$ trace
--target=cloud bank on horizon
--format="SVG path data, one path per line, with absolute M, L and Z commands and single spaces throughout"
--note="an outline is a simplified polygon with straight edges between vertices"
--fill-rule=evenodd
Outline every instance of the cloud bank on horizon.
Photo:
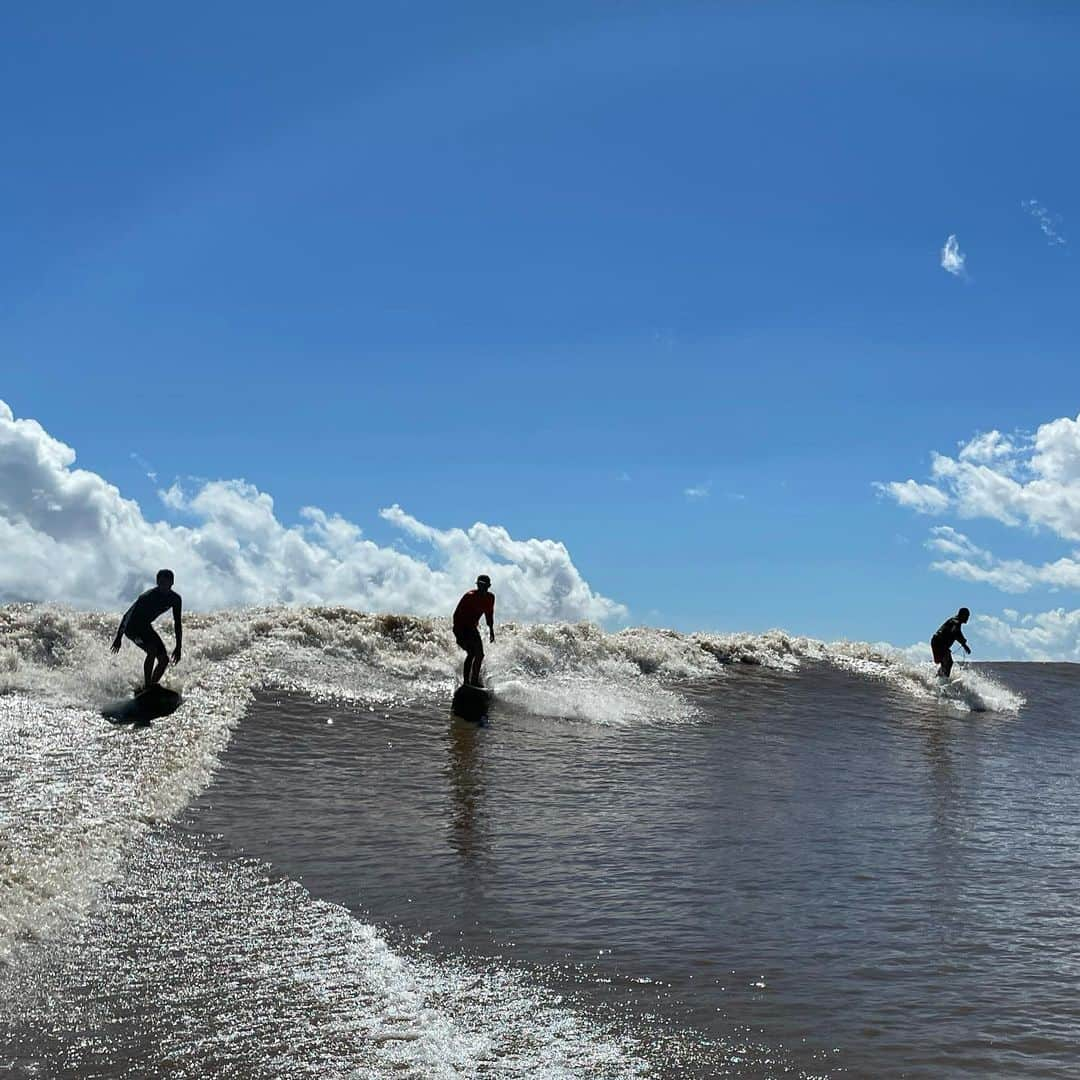
M 516 540 L 503 527 L 478 523 L 467 529 L 438 530 L 417 520 L 396 505 L 379 511 L 382 518 L 431 550 L 431 562 L 366 539 L 356 524 L 312 506 L 303 510 L 301 524 L 285 525 L 276 517 L 272 496 L 241 480 L 214 480 L 189 491 L 177 483 L 160 494 L 166 507 L 192 524 L 147 521 L 139 505 L 95 473 L 74 467 L 76 451 L 53 437 L 34 419 L 16 419 L 9 405 L 0 403 L 0 601 L 54 601 L 81 608 L 123 608 L 150 583 L 157 568 L 172 567 L 189 606 L 197 610 L 268 604 L 343 604 L 367 611 L 446 615 L 480 571 L 492 574 L 502 617 L 530 621 L 612 621 L 626 618 L 626 607 L 595 592 L 582 577 L 562 542 L 542 539 Z
M 901 506 L 924 515 L 941 516 L 947 514 L 972 522 L 982 518 L 1032 533 L 1048 534 L 1071 546 L 1080 541 L 1080 416 L 1059 418 L 1040 425 L 1034 434 L 1006 435 L 996 430 L 980 433 L 961 445 L 955 456 L 932 453 L 929 483 L 912 479 L 877 484 L 878 489 Z M 963 581 L 985 584 L 1009 594 L 1080 588 L 1080 548 L 1075 547 L 1052 562 L 1033 563 L 1017 558 L 1001 558 L 950 524 L 932 527 L 925 546 L 936 556 L 930 568 Z M 981 633 L 1010 655 L 1039 660 L 1061 659 L 1080 660 L 1080 611 L 1061 608 L 1025 615 L 1007 607 L 1002 617 L 978 615 Z

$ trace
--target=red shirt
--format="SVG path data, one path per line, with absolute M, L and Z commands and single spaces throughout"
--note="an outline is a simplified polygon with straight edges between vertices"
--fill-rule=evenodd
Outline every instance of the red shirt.
M 459 602 L 453 614 L 453 627 L 455 631 L 462 629 L 477 629 L 481 616 L 485 617 L 489 626 L 493 626 L 493 619 L 495 599 L 494 593 L 490 592 L 483 593 L 475 589 L 465 593 Z

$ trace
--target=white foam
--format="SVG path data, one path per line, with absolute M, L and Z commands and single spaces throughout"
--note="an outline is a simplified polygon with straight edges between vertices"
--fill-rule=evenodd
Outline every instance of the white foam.
M 935 664 L 913 662 L 906 652 L 885 646 L 874 646 L 863 643 L 835 642 L 823 647 L 821 659 L 870 678 L 883 680 L 912 697 L 943 704 L 960 711 L 1017 713 L 1024 703 L 1024 698 L 1001 683 L 988 673 L 966 665 L 954 666 L 952 678 L 947 681 L 939 680 Z
M 613 1038 L 552 994 L 506 967 L 477 969 L 461 961 L 400 955 L 376 931 L 338 905 L 314 899 L 297 882 L 274 879 L 260 863 L 209 859 L 198 843 L 155 831 L 147 836 L 124 868 L 124 887 L 112 890 L 101 917 L 46 954 L 46 971 L 37 963 L 16 963 L 0 988 L 25 1028 L 58 1027 L 71 1034 L 64 1049 L 65 1061 L 72 1069 L 91 1068 L 96 1075 L 129 1065 L 129 1048 L 105 1038 L 79 1038 L 80 1033 L 101 1032 L 99 1006 L 135 1002 L 155 1018 L 154 1038 L 138 1047 L 135 1063 L 149 1075 L 264 1075 L 269 1047 L 273 1049 L 273 1076 L 423 1077 L 438 1080 L 469 1076 L 621 1079 L 647 1074 L 647 1067 L 630 1037 Z

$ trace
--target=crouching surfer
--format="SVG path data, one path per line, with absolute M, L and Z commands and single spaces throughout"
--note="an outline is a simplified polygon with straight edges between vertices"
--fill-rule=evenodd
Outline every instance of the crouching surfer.
M 158 683 L 169 664 L 169 656 L 164 643 L 152 625 L 153 621 L 167 610 L 173 610 L 175 646 L 172 656 L 172 663 L 179 663 L 181 658 L 182 640 L 181 597 L 173 589 L 174 575 L 171 570 L 163 569 L 156 574 L 156 586 L 141 594 L 124 615 L 111 647 L 113 653 L 119 652 L 124 636 L 147 654 L 144 664 L 145 690 Z
M 478 622 L 482 616 L 486 619 L 491 644 L 495 641 L 493 622 L 495 598 L 490 589 L 491 581 L 487 575 L 480 575 L 476 582 L 476 589 L 470 590 L 463 595 L 453 614 L 453 632 L 458 645 L 466 652 L 463 677 L 465 685 L 482 686 L 480 671 L 485 655 Z
M 960 627 L 969 620 L 970 612 L 966 607 L 961 607 L 957 614 L 944 622 L 931 639 L 931 645 L 934 662 L 939 665 L 938 674 L 939 678 L 949 678 L 953 662 L 951 647 L 954 643 L 959 643 L 968 655 L 971 651 Z

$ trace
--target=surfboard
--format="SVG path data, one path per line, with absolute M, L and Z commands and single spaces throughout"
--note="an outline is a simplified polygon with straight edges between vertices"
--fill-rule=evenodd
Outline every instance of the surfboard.
M 152 720 L 169 715 L 177 710 L 182 702 L 180 694 L 170 689 L 159 686 L 154 686 L 131 697 L 115 701 L 104 706 L 101 711 L 102 716 L 114 723 L 148 723 Z
M 452 701 L 452 714 L 468 721 L 479 723 L 486 721 L 492 696 L 490 689 L 468 685 L 460 685 L 455 692 Z

